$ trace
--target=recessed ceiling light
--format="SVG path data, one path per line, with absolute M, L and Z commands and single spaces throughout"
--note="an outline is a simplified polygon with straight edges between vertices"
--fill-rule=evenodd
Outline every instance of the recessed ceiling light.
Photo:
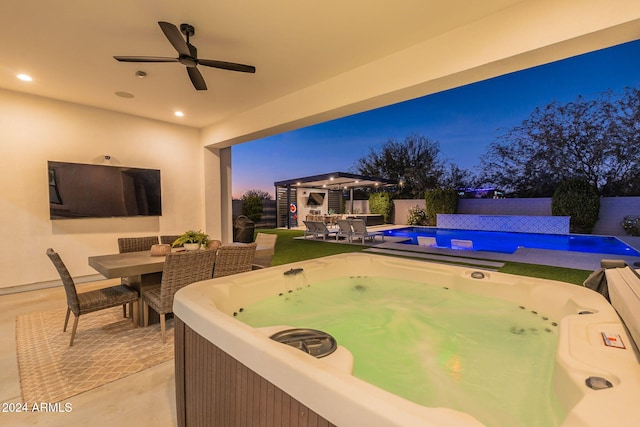
M 184 115 L 185 114 L 181 111 L 177 111 L 173 114 L 178 117 L 183 117 Z
M 117 91 L 119 92 L 115 92 L 115 95 L 123 98 L 134 98 L 134 95 L 130 93 L 121 91 Z
M 23 81 L 29 82 L 32 81 L 32 77 L 26 74 L 19 74 L 18 73 L 17 78 Z

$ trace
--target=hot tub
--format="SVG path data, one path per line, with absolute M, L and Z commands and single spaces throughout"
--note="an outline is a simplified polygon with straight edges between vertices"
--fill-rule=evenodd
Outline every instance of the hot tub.
M 351 276 L 382 276 L 405 280 L 436 282 L 444 287 L 527 305 L 528 309 L 542 311 L 558 321 L 558 344 L 551 386 L 566 414 L 562 426 L 584 426 L 621 425 L 640 418 L 640 410 L 635 402 L 640 394 L 640 366 L 633 343 L 616 313 L 604 298 L 591 290 L 563 283 L 403 259 L 358 253 L 333 256 L 196 283 L 177 292 L 174 303 L 176 322 L 176 390 L 178 421 L 179 426 L 207 425 L 324 426 L 483 426 L 471 415 L 448 408 L 422 406 L 378 388 L 350 374 L 350 363 L 358 364 L 339 352 L 325 358 L 316 358 L 270 339 L 265 331 L 247 326 L 234 317 L 241 308 L 284 291 L 296 269 L 303 269 L 305 278 L 311 282 Z

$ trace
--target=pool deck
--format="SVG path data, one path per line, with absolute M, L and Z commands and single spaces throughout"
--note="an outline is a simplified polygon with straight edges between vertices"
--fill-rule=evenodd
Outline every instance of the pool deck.
M 485 251 L 461 250 L 446 248 L 430 247 L 402 244 L 408 238 L 385 236 L 384 242 L 378 239 L 372 242 L 368 242 L 364 245 L 370 247 L 364 251 L 392 255 L 409 256 L 437 262 L 455 258 L 461 263 L 473 264 L 481 266 L 486 262 L 488 267 L 492 268 L 490 263 L 513 262 L 553 266 L 590 271 L 598 270 L 602 259 L 611 259 L 622 260 L 631 265 L 640 262 L 640 257 L 566 251 L 520 248 L 514 254 L 509 254 Z M 640 251 L 640 237 L 624 236 L 615 236 L 636 250 Z M 398 225 L 387 225 L 383 226 L 367 227 L 368 231 L 373 232 L 407 227 Z M 333 237 L 325 240 L 319 239 L 315 240 L 333 243 L 350 244 L 344 240 L 337 241 Z M 360 241 L 351 244 L 363 245 Z M 307 240 L 314 240 L 308 236 Z M 428 259 L 429 255 L 434 259 Z

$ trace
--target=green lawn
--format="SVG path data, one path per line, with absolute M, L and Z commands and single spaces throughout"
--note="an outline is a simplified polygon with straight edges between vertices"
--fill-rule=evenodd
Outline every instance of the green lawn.
M 273 260 L 273 265 L 278 265 L 337 254 L 362 251 L 367 246 L 338 244 L 333 244 L 320 241 L 294 239 L 303 235 L 303 231 L 299 230 L 269 229 L 259 229 L 258 232 L 278 234 L 275 253 Z M 566 268 L 511 262 L 506 262 L 499 272 L 561 281 L 581 285 L 591 271 L 578 270 Z

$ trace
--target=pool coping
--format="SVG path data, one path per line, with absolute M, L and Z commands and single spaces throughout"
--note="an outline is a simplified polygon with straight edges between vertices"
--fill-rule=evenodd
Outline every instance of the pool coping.
M 384 242 L 378 240 L 371 242 L 366 242 L 364 246 L 374 247 L 391 251 L 398 251 L 397 255 L 406 256 L 405 252 L 411 252 L 419 254 L 418 258 L 422 258 L 426 254 L 459 258 L 462 263 L 478 260 L 501 262 L 513 262 L 551 266 L 590 271 L 598 270 L 602 259 L 608 259 L 621 260 L 632 266 L 636 263 L 640 263 L 640 257 L 609 254 L 526 248 L 520 248 L 512 254 L 508 254 L 488 251 L 458 250 L 454 249 L 401 244 L 409 238 L 386 236 Z M 636 250 L 640 251 L 640 237 L 628 236 L 611 236 L 619 239 Z M 367 227 L 369 231 L 381 231 L 409 227 L 409 225 L 394 225 L 388 224 L 383 226 Z M 309 240 L 343 244 L 353 244 L 363 246 L 361 242 L 350 243 L 344 239 L 337 241 L 333 238 L 321 239 L 307 239 Z
M 474 259 L 507 262 L 514 262 L 561 267 L 592 271 L 600 268 L 601 259 L 618 259 L 624 261 L 631 266 L 636 262 L 640 262 L 640 257 L 621 256 L 608 254 L 591 253 L 527 248 L 519 248 L 514 254 L 509 254 L 485 251 L 459 250 L 444 248 L 431 248 L 394 242 L 387 242 L 374 245 L 379 248 L 420 253 L 426 253 L 459 257 L 462 260 L 470 260 Z

